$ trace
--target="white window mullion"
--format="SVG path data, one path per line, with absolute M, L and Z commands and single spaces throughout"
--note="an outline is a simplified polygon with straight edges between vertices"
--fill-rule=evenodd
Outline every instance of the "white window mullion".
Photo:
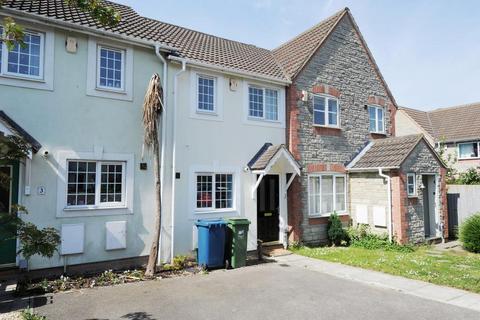
M 214 174 L 210 175 L 212 176 L 212 209 L 216 209 L 216 175 Z
M 98 206 L 100 205 L 100 198 L 101 180 L 101 168 L 102 162 L 98 161 L 96 163 L 96 171 L 95 190 L 95 205 Z
M 336 194 L 336 177 L 334 174 L 332 177 L 333 182 L 332 186 L 333 184 L 333 202 L 332 206 L 334 213 L 336 210 L 336 201 L 337 203 Z

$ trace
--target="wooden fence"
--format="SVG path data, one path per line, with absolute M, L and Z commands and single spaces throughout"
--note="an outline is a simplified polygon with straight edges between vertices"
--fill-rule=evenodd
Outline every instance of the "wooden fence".
M 458 227 L 466 218 L 477 212 L 480 212 L 480 185 L 447 185 L 447 201 L 449 221 L 449 235 L 456 235 Z

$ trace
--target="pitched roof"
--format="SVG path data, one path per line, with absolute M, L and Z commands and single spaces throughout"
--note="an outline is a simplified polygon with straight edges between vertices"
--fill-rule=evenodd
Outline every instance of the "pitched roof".
M 458 141 L 464 141 L 480 138 L 480 102 L 446 108 L 441 108 L 426 112 L 408 108 L 402 108 L 413 120 L 433 137 L 437 141 L 453 142 Z
M 21 138 L 31 146 L 34 153 L 39 152 L 37 151 L 41 149 L 42 145 L 26 131 L 12 119 L 7 115 L 4 111 L 0 110 L 0 122 L 1 122 L 16 135 Z
M 140 16 L 130 7 L 107 1 L 104 1 L 119 12 L 122 17 L 121 21 L 118 25 L 113 27 L 103 26 L 88 14 L 74 7 L 66 5 L 63 0 L 39 0 L 35 1 L 25 0 L 4 0 L 3 9 L 10 9 L 38 17 L 47 18 L 91 28 L 98 31 L 104 31 L 119 35 L 155 42 L 177 49 L 177 54 L 190 60 L 207 64 L 216 65 L 229 69 L 252 73 L 258 75 L 283 81 L 289 80 L 270 50 L 257 47 L 252 45 L 226 39 Z
M 399 168 L 411 152 L 423 138 L 423 135 L 420 134 L 416 135 L 412 135 L 374 140 L 368 145 L 365 148 L 348 166 L 349 169 L 387 168 Z
M 298 163 L 293 156 L 283 144 L 277 145 L 273 145 L 270 143 L 265 143 L 260 149 L 248 163 L 247 166 L 252 170 L 263 170 L 267 168 L 271 163 L 271 162 L 279 152 L 283 151 L 285 156 L 289 159 L 290 163 L 294 166 L 299 174 L 301 166 Z
M 326 19 L 292 39 L 272 51 L 274 55 L 284 68 L 289 77 L 294 78 L 300 71 L 318 49 L 333 29 L 349 9 L 345 8 Z

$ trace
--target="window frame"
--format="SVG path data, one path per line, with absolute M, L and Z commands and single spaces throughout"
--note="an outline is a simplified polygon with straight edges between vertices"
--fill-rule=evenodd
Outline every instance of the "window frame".
M 96 79 L 95 83 L 97 91 L 98 90 L 110 91 L 115 92 L 125 92 L 126 90 L 125 81 L 126 77 L 125 72 L 126 74 L 126 60 L 127 50 L 123 48 L 120 48 L 99 43 L 97 43 L 96 62 Z M 107 86 L 103 86 L 100 84 L 101 60 L 101 49 L 104 49 L 112 51 L 116 51 L 121 53 L 121 84 L 120 88 L 111 87 Z
M 99 209 L 118 208 L 126 208 L 127 198 L 127 187 L 126 183 L 127 175 L 126 168 L 127 170 L 127 165 L 126 161 L 118 160 L 98 160 L 76 159 L 66 159 L 66 172 L 65 193 L 64 206 L 65 210 Z M 70 162 L 96 162 L 95 191 L 95 203 L 92 205 L 68 205 L 68 186 L 69 182 L 68 177 L 69 170 L 68 170 Z M 118 165 L 120 164 L 122 165 L 122 193 L 121 195 L 122 201 L 118 202 L 100 202 L 101 186 L 101 165 Z
M 307 182 L 308 196 L 308 217 L 329 217 L 334 211 L 338 214 L 345 214 L 347 211 L 347 178 L 346 174 L 336 173 L 314 173 L 308 175 Z M 318 193 L 320 201 L 320 207 L 321 209 L 322 189 L 322 178 L 325 176 L 331 176 L 333 179 L 332 189 L 333 193 L 333 201 L 332 206 L 333 210 L 327 213 L 317 212 L 311 212 L 312 205 L 311 200 L 312 202 L 311 196 L 312 192 L 311 187 L 311 182 L 310 182 L 312 178 L 320 178 L 319 182 L 320 190 Z M 344 210 L 336 210 L 337 196 L 336 183 L 337 178 L 344 178 L 344 193 L 343 191 L 344 199 Z
M 407 196 L 410 197 L 416 197 L 417 195 L 417 188 L 416 173 L 407 173 L 407 182 L 406 180 Z M 410 186 L 413 186 L 413 193 L 410 192 L 409 189 Z M 413 178 L 413 185 L 409 182 L 409 178 Z
M 195 108 L 196 112 L 200 114 L 215 115 L 217 114 L 217 90 L 218 84 L 217 77 L 200 73 L 196 73 L 196 75 L 195 80 L 196 78 L 195 91 L 196 103 Z M 202 78 L 210 80 L 213 80 L 213 110 L 209 110 L 201 109 L 199 107 L 200 100 L 199 102 L 199 79 Z
M 337 129 L 341 128 L 340 121 L 340 102 L 338 98 L 330 95 L 322 94 L 312 94 L 312 120 L 313 126 L 318 127 L 337 128 Z M 319 124 L 315 122 L 315 99 L 321 99 L 319 98 L 324 99 L 325 104 L 324 117 L 324 124 Z M 332 100 L 336 101 L 337 108 L 336 121 L 336 125 L 329 124 L 329 116 L 330 110 L 329 101 Z
M 8 56 L 9 52 L 5 43 L 6 42 L 1 42 L 0 45 L 2 48 L 1 57 L 0 55 L 1 63 L 0 76 L 20 79 L 23 80 L 44 81 L 45 77 L 45 47 L 46 36 L 45 32 L 37 31 L 31 29 L 27 29 L 23 32 L 26 34 L 31 34 L 35 35 L 40 36 L 39 61 L 39 75 L 37 76 L 18 73 L 8 71 Z M 1 28 L 3 34 L 3 28 Z
M 480 157 L 480 141 L 474 141 L 470 142 L 465 142 L 459 143 L 457 144 L 457 148 L 458 160 L 462 160 L 479 159 Z M 471 157 L 462 157 L 460 151 L 460 146 L 463 145 L 467 145 L 469 144 L 476 144 L 477 146 L 477 156 Z
M 383 134 L 387 133 L 386 132 L 385 113 L 386 108 L 378 105 L 368 105 L 367 111 L 368 111 L 368 129 L 370 133 Z M 370 109 L 375 109 L 375 130 L 373 131 L 371 130 L 370 125 Z M 378 130 L 379 128 L 379 118 L 378 116 L 379 110 L 382 110 L 382 117 L 383 115 L 382 124 L 382 131 Z
M 280 93 L 278 89 L 270 87 L 257 85 L 253 84 L 247 84 L 247 115 L 248 119 L 253 120 L 258 120 L 270 122 L 275 123 L 280 122 L 279 107 L 280 101 Z M 258 90 L 262 90 L 262 95 L 263 99 L 262 102 L 262 112 L 263 116 L 262 117 L 250 115 L 250 88 L 254 88 Z M 266 91 L 268 90 L 276 92 L 276 119 L 268 119 L 266 116 Z
M 194 196 L 195 194 L 194 201 L 195 201 L 194 205 L 194 209 L 195 213 L 199 214 L 204 213 L 208 213 L 227 212 L 234 211 L 236 207 L 235 198 L 236 198 L 235 194 L 236 190 L 235 182 L 235 174 L 232 172 L 206 172 L 200 171 L 202 172 L 195 172 L 193 181 L 194 185 Z M 216 208 L 216 175 L 232 175 L 232 183 L 231 200 L 232 204 L 231 207 L 225 208 Z M 211 201 L 213 206 L 207 207 L 197 207 L 197 195 L 198 191 L 197 186 L 197 176 L 212 176 L 212 197 Z

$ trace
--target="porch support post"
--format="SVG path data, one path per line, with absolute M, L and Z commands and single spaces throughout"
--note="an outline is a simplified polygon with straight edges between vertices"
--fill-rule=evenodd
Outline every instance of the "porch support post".
M 31 185 L 30 187 L 31 181 L 31 169 L 32 153 L 30 150 L 26 158 L 25 159 L 25 168 L 24 187 L 24 194 L 28 196 L 29 195 L 31 194 Z
M 296 175 L 297 174 L 293 173 L 292 174 L 286 185 L 284 192 L 284 198 L 288 197 L 287 196 L 288 190 Z
M 255 193 L 264 176 L 265 176 L 265 172 L 264 172 L 262 173 L 261 173 L 252 189 L 252 193 L 251 195 L 252 199 L 255 199 Z

